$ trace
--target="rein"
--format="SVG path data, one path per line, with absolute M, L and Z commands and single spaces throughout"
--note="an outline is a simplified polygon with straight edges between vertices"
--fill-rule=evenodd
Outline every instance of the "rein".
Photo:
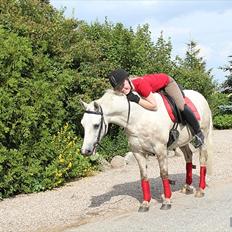
M 127 97 L 128 105 L 128 110 L 127 123 L 125 128 L 127 128 L 128 122 L 129 124 L 130 112 L 131 108 L 129 99 Z

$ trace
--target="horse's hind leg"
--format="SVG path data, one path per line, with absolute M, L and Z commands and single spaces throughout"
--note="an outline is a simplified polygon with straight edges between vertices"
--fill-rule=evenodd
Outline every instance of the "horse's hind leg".
M 200 174 L 199 183 L 199 187 L 196 192 L 195 197 L 203 197 L 204 195 L 204 190 L 206 186 L 206 173 L 207 167 L 206 169 L 207 155 L 207 150 L 205 146 L 204 145 L 201 149 L 200 147 Z
M 182 193 L 188 194 L 192 194 L 193 192 L 193 187 L 191 186 L 192 182 L 192 171 L 193 167 L 192 162 L 192 155 L 193 155 L 191 150 L 189 146 L 190 145 L 186 145 L 182 147 L 180 147 L 180 148 L 184 155 L 186 163 L 186 179 L 185 184 L 181 190 Z
M 140 171 L 141 179 L 141 184 L 143 195 L 143 201 L 138 211 L 141 212 L 145 212 L 149 210 L 149 203 L 151 199 L 151 196 L 150 185 L 147 173 L 147 162 L 146 158 L 144 154 L 137 153 L 133 153 L 138 163 Z
M 200 162 L 200 171 L 199 186 L 198 190 L 196 192 L 195 196 L 198 197 L 203 197 L 204 195 L 204 190 L 206 186 L 206 170 L 210 175 L 212 172 L 212 120 L 211 120 L 208 133 L 205 139 L 205 143 L 200 149 L 200 158 L 199 156 Z

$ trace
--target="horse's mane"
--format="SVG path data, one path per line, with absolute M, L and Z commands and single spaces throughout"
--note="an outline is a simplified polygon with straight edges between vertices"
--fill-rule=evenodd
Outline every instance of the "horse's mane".
M 120 96 L 124 95 L 124 94 L 118 91 L 114 91 L 113 89 L 107 89 L 105 92 L 105 94 L 116 95 Z
M 94 101 L 100 102 L 99 103 L 103 101 L 103 99 L 107 98 L 105 97 L 107 96 L 109 102 L 110 100 L 111 99 L 115 96 L 122 96 L 125 94 L 118 92 L 120 91 L 115 91 L 112 89 L 108 89 L 106 90 L 105 91 L 105 92 L 102 96 L 102 97 L 97 100 Z
M 108 101 L 110 101 L 110 99 L 111 99 L 115 96 L 125 96 L 124 94 L 118 91 L 116 91 L 112 89 L 107 89 L 101 98 L 99 99 L 98 100 L 99 104 L 103 99 L 104 98 L 105 98 L 107 94 Z M 159 105 L 161 101 L 162 102 L 160 95 L 161 94 L 155 93 L 154 94 L 157 102 Z

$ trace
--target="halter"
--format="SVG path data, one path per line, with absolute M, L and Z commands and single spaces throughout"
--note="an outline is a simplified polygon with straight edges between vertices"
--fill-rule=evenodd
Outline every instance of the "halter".
M 90 114 L 101 115 L 101 119 L 100 128 L 98 134 L 97 139 L 94 145 L 94 150 L 98 144 L 101 148 L 105 149 L 100 143 L 100 138 L 102 131 L 103 125 L 104 123 L 105 128 L 103 129 L 105 130 L 104 133 L 105 136 L 107 125 L 108 124 L 106 124 L 104 119 L 102 107 L 99 104 L 100 112 L 88 110 L 86 110 L 83 112 Z M 130 103 L 128 99 L 127 98 L 128 104 L 128 113 L 126 127 L 124 128 L 127 128 L 128 122 L 129 124 L 130 110 Z

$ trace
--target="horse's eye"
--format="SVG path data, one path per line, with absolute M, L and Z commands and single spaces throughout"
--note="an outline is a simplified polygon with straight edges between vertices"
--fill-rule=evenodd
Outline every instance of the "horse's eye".
M 94 124 L 93 128 L 94 126 L 94 129 L 98 129 L 99 128 L 99 124 Z

